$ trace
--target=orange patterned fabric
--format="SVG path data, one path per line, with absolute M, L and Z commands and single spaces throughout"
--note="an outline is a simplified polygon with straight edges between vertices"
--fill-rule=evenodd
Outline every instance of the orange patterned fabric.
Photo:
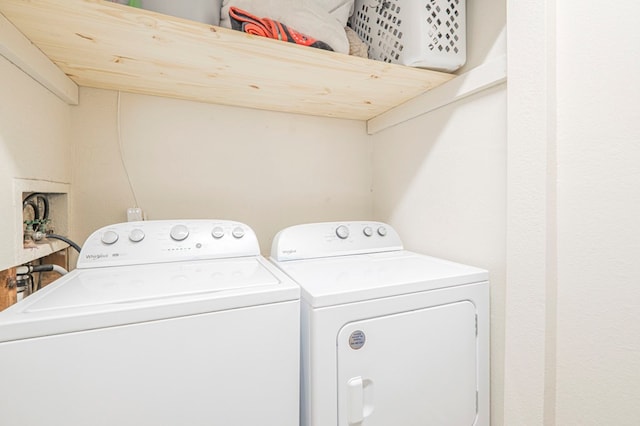
M 243 10 L 236 7 L 229 7 L 229 13 L 232 29 L 251 34 L 307 46 L 314 47 L 326 50 L 333 50 L 328 44 L 296 31 L 277 21 L 267 18 L 259 18 Z

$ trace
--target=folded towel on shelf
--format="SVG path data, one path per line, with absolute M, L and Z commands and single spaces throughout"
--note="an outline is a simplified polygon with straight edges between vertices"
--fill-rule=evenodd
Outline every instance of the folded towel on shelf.
M 267 18 L 259 18 L 243 10 L 236 7 L 229 7 L 229 13 L 232 29 L 245 32 L 251 34 L 284 41 L 302 45 L 327 50 L 333 50 L 328 44 L 296 31 L 288 27 L 283 23 Z
M 368 58 L 368 45 L 362 41 L 355 31 L 349 27 L 344 27 L 349 41 L 350 48 L 349 55 L 361 57 Z
M 260 17 L 267 17 L 272 20 L 283 23 L 301 33 L 317 40 L 321 40 L 329 45 L 334 51 L 346 54 L 349 52 L 349 43 L 344 29 L 347 20 L 353 8 L 353 0 L 223 0 L 220 21 L 220 26 L 232 29 L 229 11 L 230 7 L 236 7 L 242 10 L 249 11 L 252 15 Z

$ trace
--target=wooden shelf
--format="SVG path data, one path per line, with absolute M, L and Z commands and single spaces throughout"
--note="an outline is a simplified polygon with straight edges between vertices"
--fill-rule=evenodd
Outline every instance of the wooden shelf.
M 320 116 L 362 120 L 369 120 L 448 81 L 454 76 L 449 74 L 385 63 L 253 36 L 243 33 L 99 0 L 0 0 L 0 12 L 29 40 L 78 85 L 227 105 Z

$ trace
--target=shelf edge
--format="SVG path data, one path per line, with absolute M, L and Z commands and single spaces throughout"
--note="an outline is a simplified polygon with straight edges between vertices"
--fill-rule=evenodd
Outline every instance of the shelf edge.
M 4 15 L 0 14 L 0 55 L 4 57 L 63 101 L 70 105 L 78 105 L 78 86 L 68 77 L 39 49 L 14 26 Z
M 47 256 L 48 255 L 69 247 L 69 245 L 65 242 L 57 240 L 47 240 L 46 242 L 37 244 L 35 248 L 22 248 L 17 257 L 15 266 L 19 266 L 27 263 Z
M 482 91 L 506 82 L 507 78 L 507 65 L 506 54 L 483 64 L 427 92 L 367 121 L 367 133 L 371 135 L 435 110 Z

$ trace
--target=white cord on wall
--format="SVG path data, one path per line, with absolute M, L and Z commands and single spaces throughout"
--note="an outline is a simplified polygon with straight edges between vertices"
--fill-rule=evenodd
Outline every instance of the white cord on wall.
M 136 208 L 140 207 L 137 198 L 129 173 L 128 168 L 126 164 L 123 147 L 123 143 L 121 133 L 121 92 L 118 90 L 117 95 L 117 133 L 119 152 L 121 161 L 127 180 L 131 193 L 133 197 Z

